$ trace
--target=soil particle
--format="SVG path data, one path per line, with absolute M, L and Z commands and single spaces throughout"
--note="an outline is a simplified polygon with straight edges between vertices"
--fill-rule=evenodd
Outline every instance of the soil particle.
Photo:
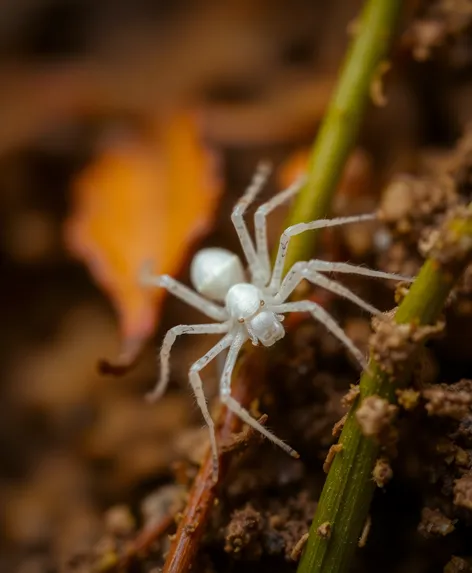
M 467 509 L 472 510 L 472 474 L 468 474 L 455 481 L 454 488 L 454 504 L 458 506 L 463 507 Z
M 454 531 L 453 521 L 446 516 L 438 509 L 432 509 L 425 507 L 422 511 L 421 520 L 418 527 L 418 530 L 421 535 L 427 538 L 431 538 L 444 536 Z
M 470 559 L 466 559 L 457 556 L 453 556 L 449 562 L 446 565 L 444 569 L 444 573 L 472 573 L 472 565 Z
M 389 462 L 386 458 L 382 457 L 377 460 L 372 473 L 372 477 L 374 481 L 378 487 L 383 487 L 390 481 L 393 476 L 393 472 Z
M 262 553 L 262 547 L 260 541 L 260 535 L 263 528 L 263 519 L 260 513 L 253 508 L 249 503 L 243 509 L 235 511 L 229 524 L 226 531 L 225 544 L 224 548 L 226 552 L 235 554 L 240 553 L 249 559 L 258 559 Z
M 356 413 L 356 418 L 361 428 L 363 434 L 367 437 L 374 437 L 380 441 L 382 441 L 388 431 L 391 427 L 391 423 L 398 409 L 396 406 L 391 404 L 386 400 L 376 395 L 367 397 L 363 400 Z
M 434 50 L 457 38 L 472 24 L 472 8 L 470 4 L 467 0 L 438 0 L 428 3 L 427 9 L 421 18 L 414 21 L 407 33 L 406 37 L 412 48 L 414 58 L 419 61 L 423 61 L 430 58 Z
M 419 246 L 423 256 L 431 258 L 438 262 L 445 267 L 450 267 L 454 268 L 465 260 L 469 258 L 472 248 L 472 238 L 470 233 L 464 229 L 465 224 L 469 228 L 472 221 L 472 208 L 462 205 L 457 205 L 449 210 L 445 219 L 441 226 L 428 234 L 426 238 L 421 241 Z
M 415 243 L 423 234 L 425 229 L 435 226 L 438 221 L 438 216 L 458 201 L 452 179 L 448 177 L 441 179 L 419 178 L 407 175 L 401 175 L 392 179 L 384 191 L 379 210 L 379 218 L 389 225 L 395 235 L 406 237 Z
M 402 390 L 397 390 L 396 393 L 399 405 L 406 410 L 411 410 L 415 408 L 418 404 L 420 393 L 411 388 L 409 388 Z
M 406 365 L 410 360 L 414 347 L 410 339 L 412 328 L 411 324 L 397 324 L 390 316 L 375 318 L 372 322 L 374 330 L 370 340 L 372 351 L 372 355 L 383 371 L 394 378 L 403 373 Z
M 449 417 L 459 420 L 472 413 L 471 407 L 472 405 L 472 381 L 467 381 L 463 380 L 461 385 L 449 386 L 445 384 L 437 385 L 426 389 L 422 391 L 422 395 L 426 400 L 425 408 L 430 415 Z
M 431 326 L 418 326 L 411 323 L 401 324 L 395 323 L 392 312 L 375 318 L 371 321 L 375 332 L 371 335 L 370 341 L 373 357 L 383 371 L 394 379 L 396 379 L 404 374 L 412 359 L 418 343 L 434 335 L 437 335 L 444 330 L 444 321 Z
M 262 507 L 256 503 L 248 503 L 241 508 L 234 511 L 229 522 L 225 528 L 225 551 L 238 559 L 253 560 L 258 560 L 264 555 L 283 555 L 286 560 L 293 560 L 293 554 L 301 551 L 300 542 L 307 533 L 316 508 L 316 503 L 312 501 L 306 492 L 302 491 L 296 497 L 290 498 L 284 502 L 280 500 L 266 500 Z
M 409 290 L 410 284 L 405 282 L 401 282 L 396 285 L 396 286 L 394 294 L 394 299 L 397 306 L 399 306 L 406 296 L 408 294 Z
M 318 527 L 316 531 L 317 535 L 323 539 L 324 539 L 328 540 L 331 536 L 331 532 L 332 528 L 330 523 L 328 522 L 324 522 Z
M 401 174 L 394 177 L 384 190 L 379 209 L 379 216 L 388 226 L 391 234 L 389 244 L 384 248 L 379 250 L 379 265 L 387 270 L 412 276 L 416 275 L 422 263 L 417 248 L 419 243 L 422 256 L 430 256 L 445 264 L 453 264 L 467 255 L 470 248 L 468 241 L 462 237 L 452 228 L 448 228 L 451 218 L 462 214 L 467 217 L 466 207 L 461 206 L 461 201 L 470 196 L 472 164 L 472 130 L 468 129 L 453 150 L 444 154 L 441 161 L 431 160 L 431 167 L 423 177 Z M 435 27 L 429 24 L 425 27 L 431 32 Z

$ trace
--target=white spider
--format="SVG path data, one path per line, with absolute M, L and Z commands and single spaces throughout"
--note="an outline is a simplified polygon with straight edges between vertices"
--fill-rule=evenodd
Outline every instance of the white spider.
M 189 380 L 204 418 L 209 428 L 215 478 L 218 471 L 218 456 L 214 424 L 208 409 L 199 372 L 223 350 L 229 348 L 220 382 L 220 400 L 234 413 L 293 457 L 300 457 L 293 449 L 260 424 L 231 395 L 231 377 L 237 357 L 244 343 L 249 339 L 257 346 L 259 342 L 268 347 L 284 337 L 283 314 L 290 312 L 308 312 L 338 338 L 359 362 L 364 370 L 367 366 L 366 359 L 328 312 L 323 307 L 312 301 L 286 302 L 297 286 L 305 279 L 351 301 L 372 314 L 380 314 L 378 310 L 347 288 L 322 274 L 330 271 L 390 279 L 412 281 L 408 277 L 377 271 L 344 263 L 315 260 L 295 263 L 282 281 L 284 262 L 290 238 L 305 231 L 372 220 L 376 215 L 360 215 L 296 224 L 286 229 L 282 234 L 274 267 L 271 271 L 267 240 L 266 217 L 272 210 L 291 199 L 305 182 L 302 178 L 258 208 L 255 214 L 255 246 L 243 219 L 244 213 L 268 178 L 271 168 L 266 164 L 260 164 L 248 189 L 233 209 L 231 217 L 249 267 L 246 273 L 238 256 L 222 248 L 208 248 L 198 251 L 191 264 L 191 280 L 197 293 L 167 275 L 153 276 L 147 266 L 143 271 L 141 280 L 144 285 L 162 287 L 216 321 L 217 324 L 181 325 L 171 328 L 165 336 L 160 352 L 160 378 L 149 398 L 156 401 L 164 392 L 169 380 L 169 358 L 171 348 L 177 336 L 183 334 L 225 334 L 219 342 L 190 367 Z

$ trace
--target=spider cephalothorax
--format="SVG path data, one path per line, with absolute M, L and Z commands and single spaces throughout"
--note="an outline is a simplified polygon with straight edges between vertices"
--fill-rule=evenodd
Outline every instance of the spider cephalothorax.
M 163 287 L 217 322 L 212 324 L 182 325 L 174 327 L 167 332 L 160 353 L 160 379 L 150 396 L 153 400 L 159 398 L 165 390 L 169 379 L 169 358 L 171 347 L 179 334 L 224 334 L 221 340 L 190 368 L 189 379 L 206 422 L 209 426 L 215 475 L 218 470 L 218 457 L 214 426 L 204 395 L 199 372 L 220 353 L 229 348 L 220 381 L 220 400 L 243 420 L 294 457 L 299 457 L 293 449 L 260 424 L 231 395 L 231 377 L 237 357 L 246 340 L 269 347 L 284 337 L 283 314 L 290 312 L 309 312 L 343 343 L 364 369 L 367 365 L 365 357 L 334 319 L 323 307 L 312 301 L 286 302 L 297 286 L 305 279 L 347 299 L 373 314 L 380 314 L 378 310 L 341 284 L 327 277 L 323 272 L 341 272 L 380 278 L 411 281 L 409 278 L 343 263 L 314 260 L 295 263 L 282 280 L 285 257 L 290 237 L 309 230 L 360 222 L 374 219 L 376 215 L 361 215 L 302 223 L 290 227 L 283 232 L 273 269 L 271 269 L 267 242 L 266 217 L 274 208 L 290 200 L 303 185 L 302 178 L 258 208 L 255 214 L 255 245 L 243 220 L 244 212 L 267 179 L 269 168 L 266 164 L 261 164 L 246 192 L 234 208 L 231 217 L 248 264 L 247 272 L 236 254 L 220 248 L 203 249 L 196 254 L 191 265 L 191 278 L 195 292 L 167 275 L 154 276 L 146 269 L 141 280 L 145 285 Z

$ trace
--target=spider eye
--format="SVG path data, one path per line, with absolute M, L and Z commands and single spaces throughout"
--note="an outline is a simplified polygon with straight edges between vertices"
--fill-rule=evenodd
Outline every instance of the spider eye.
M 264 300 L 260 300 L 260 305 L 262 308 L 265 304 L 265 301 Z
M 243 322 L 244 324 L 244 318 L 240 318 L 239 317 L 238 322 L 242 324 Z

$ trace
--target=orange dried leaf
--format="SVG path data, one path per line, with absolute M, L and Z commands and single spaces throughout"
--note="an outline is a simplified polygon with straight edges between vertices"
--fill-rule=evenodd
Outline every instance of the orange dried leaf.
M 155 274 L 176 274 L 186 256 L 188 245 L 211 225 L 221 186 L 216 176 L 211 156 L 200 142 L 195 122 L 192 117 L 183 115 L 175 117 L 159 129 L 155 138 L 132 136 L 108 141 L 95 161 L 80 174 L 73 187 L 73 213 L 66 226 L 66 239 L 72 253 L 85 261 L 95 279 L 109 295 L 118 313 L 123 344 L 118 364 L 125 368 L 134 360 L 146 338 L 153 332 L 164 293 L 162 289 L 147 289 L 139 286 L 139 273 L 145 261 L 153 261 Z
M 361 148 L 356 148 L 351 154 L 348 159 L 338 186 L 338 194 L 351 198 L 369 194 L 371 185 L 372 171 L 372 161 L 369 155 Z M 278 171 L 278 181 L 280 188 L 285 189 L 290 185 L 300 176 L 307 172 L 309 168 L 309 162 L 311 151 L 310 147 L 304 147 L 294 151 L 281 165 Z
M 280 188 L 285 189 L 288 187 L 302 175 L 306 173 L 308 167 L 310 152 L 310 147 L 304 147 L 293 152 L 282 164 L 278 170 L 277 179 Z

